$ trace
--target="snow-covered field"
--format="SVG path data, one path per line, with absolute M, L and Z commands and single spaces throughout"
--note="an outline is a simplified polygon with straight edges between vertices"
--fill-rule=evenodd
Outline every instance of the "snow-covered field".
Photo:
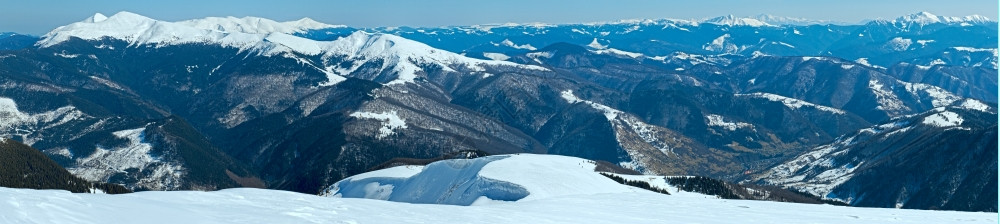
M 668 223 L 920 223 L 997 223 L 997 213 L 981 213 L 860 208 L 753 201 L 708 199 L 697 197 L 673 196 L 642 192 L 562 196 L 529 201 L 470 206 L 404 203 L 367 199 L 321 197 L 284 191 L 251 189 L 234 189 L 211 192 L 144 192 L 124 195 L 74 194 L 65 191 L 45 190 L 27 190 L 0 188 L 0 198 L 6 203 L 0 203 L 0 222 L 5 223 L 281 223 Z
M 232 189 L 213 192 L 178 191 L 172 192 L 143 192 L 123 195 L 77 194 L 55 190 L 32 190 L 0 188 L 0 218 L 0 223 L 314 223 L 825 223 L 997 223 L 997 213 L 981 213 L 845 207 L 742 200 L 724 200 L 696 193 L 682 192 L 665 183 L 657 183 L 658 177 L 646 176 L 624 176 L 633 180 L 645 180 L 672 193 L 665 195 L 620 185 L 592 171 L 593 165 L 587 160 L 569 157 L 538 155 L 512 155 L 501 157 L 488 157 L 460 162 L 444 161 L 424 166 L 404 166 L 366 173 L 345 180 L 343 187 L 356 181 L 363 186 L 376 179 L 395 179 L 395 189 L 411 196 L 418 191 L 434 192 L 436 180 L 474 178 L 516 184 L 532 194 L 517 201 L 478 200 L 471 206 L 432 204 L 418 204 L 359 198 L 326 197 L 274 190 L 250 189 Z M 448 186 L 467 186 L 458 181 L 439 181 Z M 503 168 L 516 168 L 509 172 L 496 173 Z

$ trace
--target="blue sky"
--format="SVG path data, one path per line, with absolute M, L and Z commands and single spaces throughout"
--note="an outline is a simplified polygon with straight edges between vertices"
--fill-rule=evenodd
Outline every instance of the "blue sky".
M 766 0 L 746 1 L 726 0 L 678 1 L 656 0 L 500 0 L 488 1 L 458 0 L 365 0 L 361 1 L 319 0 L 280 1 L 230 0 L 215 1 L 209 0 L 97 0 L 91 1 L 39 0 L 21 0 L 0 2 L 0 30 L 40 35 L 56 27 L 84 19 L 97 12 L 109 15 L 119 11 L 130 11 L 160 20 L 173 21 L 212 16 L 257 16 L 283 21 L 309 17 L 322 22 L 360 27 L 389 26 L 430 26 L 465 25 L 512 22 L 577 23 L 639 18 L 660 18 L 699 19 L 731 14 L 739 16 L 747 16 L 761 14 L 854 22 L 875 18 L 892 18 L 921 11 L 928 11 L 939 15 L 958 16 L 977 14 L 996 19 L 998 12 L 998 0 L 895 0 L 889 1 L 867 0 L 840 0 L 836 1 L 818 0 Z

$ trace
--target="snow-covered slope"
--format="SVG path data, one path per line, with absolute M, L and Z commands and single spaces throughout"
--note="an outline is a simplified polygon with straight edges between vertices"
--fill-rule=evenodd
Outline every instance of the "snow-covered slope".
M 312 30 L 347 27 L 343 25 L 333 25 L 321 23 L 308 18 L 304 18 L 295 21 L 279 22 L 264 18 L 252 17 L 245 17 L 241 18 L 231 17 L 208 17 L 201 19 L 196 19 L 178 22 L 178 24 L 182 24 L 201 29 L 215 30 L 223 32 L 264 34 L 277 32 L 278 33 L 294 34 Z
M 674 150 L 683 147 L 687 153 L 692 146 L 690 140 L 668 129 L 646 123 L 639 117 L 625 112 L 593 101 L 581 99 L 574 94 L 572 90 L 561 91 L 561 98 L 572 104 L 582 103 L 603 114 L 614 130 L 614 136 L 618 146 L 627 154 L 628 158 L 624 158 L 618 165 L 647 174 L 657 174 L 668 173 L 673 161 L 668 160 L 681 158 Z
M 818 110 L 836 114 L 845 114 L 846 112 L 842 110 L 825 106 L 815 104 L 805 101 L 792 98 L 786 97 L 780 95 L 768 93 L 753 93 L 749 94 L 737 94 L 736 97 L 755 98 L 761 98 L 776 102 L 781 102 L 787 107 L 791 109 L 799 109 L 803 107 L 812 108 Z
M 30 145 L 41 140 L 45 137 L 52 137 L 43 135 L 42 133 L 49 132 L 53 129 L 65 128 L 74 124 L 94 119 L 83 113 L 73 106 L 66 106 L 50 111 L 34 114 L 26 113 L 19 110 L 16 102 L 10 98 L 0 97 L 0 139 L 11 138 L 17 135 L 23 143 Z
M 994 191 L 995 187 L 983 186 L 988 180 L 976 181 L 972 184 L 956 184 L 954 180 L 981 180 L 983 174 L 986 179 L 996 175 L 977 170 L 996 171 L 995 162 L 990 163 L 990 159 L 995 157 L 985 153 L 992 151 L 995 156 L 996 138 L 996 113 L 994 108 L 977 100 L 966 99 L 945 107 L 940 107 L 918 114 L 898 117 L 887 122 L 840 137 L 831 143 L 819 146 L 790 160 L 769 169 L 754 178 L 759 182 L 791 188 L 829 199 L 838 200 L 857 206 L 954 209 L 984 211 L 989 209 L 990 205 L 982 206 L 976 199 L 982 191 Z
M 144 192 L 121 195 L 72 194 L 66 191 L 44 190 L 29 190 L 0 188 L 0 209 L 4 222 L 13 223 L 656 223 L 665 222 L 688 223 L 910 223 L 997 223 L 997 213 L 983 213 L 840 207 L 835 206 L 737 200 L 706 199 L 694 197 L 676 197 L 645 192 L 581 195 L 551 198 L 540 200 L 472 206 L 461 206 L 401 203 L 366 199 L 322 197 L 285 191 L 252 189 L 232 189 L 214 192 L 179 191 L 173 192 Z

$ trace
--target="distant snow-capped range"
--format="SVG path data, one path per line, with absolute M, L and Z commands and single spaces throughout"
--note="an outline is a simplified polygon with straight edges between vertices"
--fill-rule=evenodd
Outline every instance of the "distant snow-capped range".
M 472 25 L 466 27 L 485 29 L 496 27 L 530 27 L 539 28 L 554 27 L 564 25 L 604 25 L 627 24 L 669 24 L 677 26 L 697 26 L 705 24 L 710 24 L 722 26 L 748 26 L 752 27 L 783 26 L 833 25 L 859 25 L 874 21 L 883 21 L 901 23 L 914 23 L 926 25 L 934 23 L 955 24 L 960 24 L 964 23 L 973 24 L 995 23 L 997 21 L 981 15 L 971 15 L 958 17 L 940 16 L 925 11 L 902 16 L 889 20 L 881 18 L 852 22 L 779 16 L 767 14 L 760 14 L 752 16 L 743 16 L 729 15 L 699 19 L 678 19 L 672 18 L 650 19 L 627 19 L 614 21 L 576 23 L 553 24 L 536 22 L 532 23 L 503 23 Z
M 753 16 L 740 16 L 730 15 L 701 19 L 674 19 L 670 18 L 656 19 L 632 19 L 603 22 L 573 23 L 560 24 L 538 23 L 508 23 L 486 24 L 467 26 L 448 26 L 456 28 L 468 28 L 486 30 L 496 27 L 532 27 L 537 28 L 554 27 L 564 25 L 600 25 L 623 24 L 668 24 L 676 26 L 696 26 L 707 24 L 722 26 L 743 26 L 758 27 L 781 26 L 834 25 L 853 25 L 862 24 L 868 21 L 926 25 L 935 23 L 952 24 L 974 24 L 995 23 L 996 21 L 981 15 L 972 15 L 960 17 L 939 16 L 928 12 L 919 12 L 887 20 L 881 18 L 854 23 L 839 21 L 777 16 L 768 14 L 761 14 Z M 174 22 L 157 21 L 159 26 L 181 25 L 197 29 L 216 31 L 224 33 L 266 34 L 275 33 L 292 34 L 303 33 L 313 30 L 337 28 L 350 28 L 345 25 L 336 25 L 319 22 L 307 17 L 293 21 L 279 22 L 265 18 L 253 17 L 245 17 L 239 18 L 231 17 L 210 17 Z M 48 46 L 65 40 L 65 36 L 55 35 L 69 30 L 82 28 L 75 23 L 60 27 L 43 36 L 43 41 L 38 42 L 40 46 Z M 126 19 L 115 21 L 120 25 L 135 25 L 152 19 L 136 14 L 122 11 L 112 16 Z M 96 23 L 103 22 L 109 18 L 101 13 L 97 14 L 78 23 Z M 379 30 L 391 30 L 396 27 L 378 27 L 370 29 Z M 113 28 L 104 32 L 114 32 Z M 141 35 L 134 38 L 142 38 Z
M 457 65 L 482 71 L 481 66 L 519 66 L 530 69 L 545 70 L 537 66 L 526 66 L 504 61 L 484 60 L 469 58 L 447 51 L 438 50 L 423 43 L 389 34 L 381 34 L 356 31 L 347 36 L 331 41 L 319 41 L 291 35 L 309 30 L 343 27 L 316 22 L 308 18 L 290 22 L 276 22 L 268 19 L 248 17 L 241 18 L 229 17 L 215 17 L 177 22 L 169 22 L 157 20 L 129 12 L 120 12 L 110 17 L 98 14 L 79 22 L 59 27 L 45 35 L 35 45 L 41 47 L 50 47 L 77 38 L 86 40 L 115 39 L 127 42 L 131 46 L 144 45 L 165 46 L 187 44 L 213 44 L 271 56 L 280 55 L 287 57 L 297 57 L 286 53 L 294 53 L 313 56 L 319 55 L 328 58 L 333 56 L 349 58 L 359 61 L 381 59 L 397 62 L 393 69 L 400 74 L 400 79 L 389 84 L 411 82 L 416 78 L 412 74 L 421 69 L 415 63 L 432 63 L 448 68 Z M 332 85 L 345 80 L 344 75 L 358 68 L 341 68 L 332 65 L 317 69 L 326 73 L 329 80 L 319 85 Z

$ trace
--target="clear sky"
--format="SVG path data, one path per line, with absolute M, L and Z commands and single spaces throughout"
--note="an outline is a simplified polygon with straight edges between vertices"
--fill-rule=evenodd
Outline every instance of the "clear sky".
M 466 0 L 297 0 L 275 1 L 239 0 L 40 0 L 2 0 L 0 4 L 0 32 L 7 31 L 39 35 L 59 26 L 82 20 L 98 12 L 109 16 L 119 11 L 129 11 L 164 21 L 175 21 L 212 16 L 255 16 L 284 21 L 308 17 L 330 24 L 341 24 L 357 27 L 400 26 L 440 26 L 516 22 L 573 23 L 655 18 L 700 19 L 725 15 L 749 16 L 760 14 L 852 22 L 877 18 L 892 18 L 921 11 L 947 16 L 961 16 L 977 14 L 996 19 L 998 12 L 998 0 L 744 0 L 613 0 L 498 0 L 488 1 Z

